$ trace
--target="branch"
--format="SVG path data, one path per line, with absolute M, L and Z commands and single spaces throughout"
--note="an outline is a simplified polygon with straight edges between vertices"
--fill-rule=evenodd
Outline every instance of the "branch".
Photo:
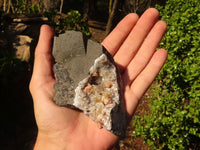
M 114 0 L 112 10 L 110 14 L 109 13 L 109 17 L 106 28 L 106 35 L 108 35 L 108 34 L 111 30 L 113 23 L 112 25 L 114 17 L 114 16 L 117 10 L 117 6 L 119 2 L 119 0 Z
M 4 0 L 3 9 L 4 13 L 6 10 L 6 0 Z
M 63 3 L 64 3 L 63 0 L 61 0 L 60 9 L 60 15 L 62 13 Z
M 109 3 L 109 14 L 110 14 L 112 10 L 113 0 L 110 0 Z
M 28 18 L 25 17 L 23 18 L 15 18 L 14 17 L 13 22 L 17 23 L 22 22 L 31 22 L 44 21 L 48 21 L 48 18 L 44 17 L 31 17 L 33 18 L 26 17 Z
M 10 6 L 11 0 L 9 0 L 8 3 L 7 13 L 11 12 L 10 11 Z
M 11 2 L 10 6 L 13 13 L 15 13 L 15 12 L 12 2 Z

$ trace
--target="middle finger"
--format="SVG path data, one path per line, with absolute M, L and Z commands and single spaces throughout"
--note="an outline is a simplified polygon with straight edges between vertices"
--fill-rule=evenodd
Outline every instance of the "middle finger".
M 147 35 L 156 22 L 159 16 L 159 12 L 155 9 L 151 8 L 146 11 L 145 12 L 138 21 L 134 28 L 132 30 L 127 38 L 124 42 L 123 44 L 115 55 L 114 58 L 115 62 L 118 64 L 121 71 L 122 73 L 124 69 L 129 63 L 133 58 L 137 52 Z

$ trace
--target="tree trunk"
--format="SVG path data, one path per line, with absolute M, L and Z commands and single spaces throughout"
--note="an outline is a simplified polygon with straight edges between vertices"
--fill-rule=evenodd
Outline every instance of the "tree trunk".
M 6 13 L 9 13 L 10 11 L 10 4 L 11 0 L 8 1 L 7 9 Z
M 133 12 L 133 13 L 137 13 L 139 16 L 142 15 L 145 10 L 151 7 L 154 7 L 157 2 L 157 0 L 124 0 L 124 3 L 122 7 L 122 11 L 126 14 Z
M 88 20 L 89 10 L 90 5 L 89 7 L 90 3 L 90 0 L 85 0 L 84 3 L 84 9 L 83 16 L 83 20 L 86 21 Z
M 85 0 L 84 5 L 84 11 L 83 16 L 83 20 L 87 21 L 91 16 L 92 18 L 92 14 L 93 16 L 95 11 L 94 4 L 95 6 L 94 0 Z
M 61 15 L 63 6 L 64 1 L 63 3 L 64 0 L 61 0 L 60 9 L 60 11 L 59 11 Z
M 33 5 L 40 6 L 41 1 L 44 1 L 42 0 L 31 0 L 31 4 Z
M 107 24 L 106 30 L 106 34 L 108 34 L 117 24 L 121 19 L 129 13 L 136 13 L 140 16 L 142 15 L 145 10 L 151 7 L 153 7 L 160 1 L 154 0 L 110 0 L 109 14 L 109 18 Z M 162 0 L 162 2 L 165 1 L 167 0 Z M 112 10 L 111 8 L 112 5 Z
M 3 6 L 3 10 L 5 13 L 6 9 L 6 0 L 4 0 Z
M 43 0 L 42 3 L 44 11 L 49 12 L 56 9 L 59 10 L 60 4 L 60 0 Z
M 118 8 L 119 4 L 120 1 L 118 0 L 114 0 L 113 5 L 111 1 L 113 0 L 110 0 L 110 6 L 109 10 L 110 8 L 110 12 L 109 16 L 106 28 L 106 34 L 107 36 L 112 29 L 114 21 L 114 18 Z
M 113 2 L 113 0 L 110 0 L 109 3 L 109 14 L 111 14 Z

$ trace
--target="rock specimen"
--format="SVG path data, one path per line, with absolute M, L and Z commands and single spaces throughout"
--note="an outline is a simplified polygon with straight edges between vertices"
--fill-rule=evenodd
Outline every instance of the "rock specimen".
M 65 33 L 60 35 L 54 38 L 53 54 L 55 58 L 56 63 L 53 68 L 56 80 L 56 82 L 54 86 L 55 90 L 54 100 L 56 104 L 60 106 L 64 106 L 80 110 L 91 119 L 96 122 L 99 128 L 104 128 L 119 136 L 125 137 L 126 121 L 126 115 L 123 96 L 122 93 L 122 86 L 119 72 L 117 66 L 116 66 L 112 57 L 107 51 L 107 50 L 98 43 L 86 39 L 81 32 L 72 31 L 68 31 Z

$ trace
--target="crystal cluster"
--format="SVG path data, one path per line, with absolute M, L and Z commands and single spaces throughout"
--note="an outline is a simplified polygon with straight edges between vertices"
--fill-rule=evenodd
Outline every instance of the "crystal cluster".
M 60 106 L 64 106 L 81 110 L 86 115 L 91 119 L 96 122 L 99 128 L 104 128 L 119 136 L 125 136 L 126 122 L 126 113 L 124 105 L 124 101 L 122 92 L 123 90 L 119 72 L 117 67 L 111 55 L 98 43 L 88 40 L 84 42 L 83 38 L 79 32 L 72 31 L 68 31 L 60 38 L 58 37 L 54 38 L 54 43 L 53 52 L 56 62 L 54 66 L 54 71 L 56 82 L 54 86 L 55 89 L 54 102 Z M 74 36 L 77 40 L 73 40 Z M 61 47 L 65 49 L 60 50 Z M 68 42 L 62 42 L 63 40 Z

